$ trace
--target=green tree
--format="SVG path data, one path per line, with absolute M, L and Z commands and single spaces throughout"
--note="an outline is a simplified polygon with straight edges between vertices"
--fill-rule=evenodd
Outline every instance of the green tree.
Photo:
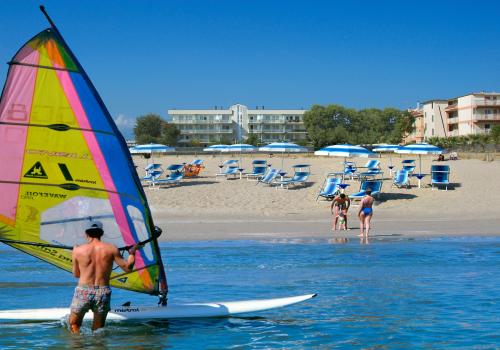
M 175 124 L 164 122 L 162 126 L 161 141 L 162 143 L 167 145 L 174 146 L 177 144 L 178 139 L 180 135 L 180 131 Z
M 172 146 L 176 145 L 180 132 L 174 124 L 168 123 L 156 114 L 147 114 L 137 118 L 134 130 L 135 139 L 138 144 L 155 143 L 160 143 Z
M 413 131 L 414 118 L 408 111 L 404 111 L 393 108 L 387 108 L 383 110 L 371 108 L 357 111 L 337 105 L 322 106 L 316 105 L 304 114 L 304 125 L 315 148 L 317 148 L 331 144 L 343 143 L 362 144 L 370 144 L 382 142 L 399 143 L 403 137 Z
M 146 114 L 148 115 L 140 116 L 137 118 L 134 130 L 135 139 L 138 144 L 155 143 L 160 143 L 161 132 L 162 130 L 163 121 L 159 115 L 153 114 Z
M 492 127 L 489 136 L 490 136 L 490 140 L 494 143 L 492 144 L 499 145 L 500 143 L 500 124 L 497 124 Z
M 257 134 L 253 133 L 249 133 L 247 139 L 246 137 L 245 143 L 255 146 L 258 146 L 259 138 Z

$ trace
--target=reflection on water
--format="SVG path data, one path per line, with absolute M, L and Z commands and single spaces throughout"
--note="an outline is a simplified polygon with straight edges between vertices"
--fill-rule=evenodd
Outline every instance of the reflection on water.
M 0 322 L 0 348 L 83 348 L 87 349 L 120 348 L 148 349 L 179 348 L 308 348 L 329 349 L 333 347 L 352 348 L 493 348 L 498 346 L 498 330 L 500 326 L 498 311 L 500 272 L 499 265 L 500 239 L 476 237 L 449 239 L 406 240 L 401 237 L 372 237 L 367 244 L 360 245 L 358 239 L 342 242 L 312 239 L 281 239 L 271 242 L 243 241 L 207 242 L 182 242 L 162 245 L 162 252 L 167 262 L 171 292 L 170 299 L 177 302 L 231 300 L 279 297 L 317 292 L 319 296 L 311 301 L 281 309 L 229 318 L 140 322 L 110 322 L 103 331 L 92 335 L 89 323 L 84 324 L 82 336 L 71 335 L 63 322 L 44 322 L 32 323 Z M 69 306 L 75 281 L 70 275 L 11 249 L 1 247 L 0 309 L 56 307 Z M 115 305 L 130 300 L 134 304 L 155 304 L 156 300 L 150 296 L 115 290 L 113 296 Z

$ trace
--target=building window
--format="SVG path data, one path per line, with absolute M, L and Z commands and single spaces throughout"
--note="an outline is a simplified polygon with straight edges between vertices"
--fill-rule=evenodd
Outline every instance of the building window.
M 434 122 L 434 114 L 432 114 L 431 117 L 431 121 Z
M 489 130 L 490 128 L 490 124 L 485 124 L 484 127 L 485 130 Z
M 432 136 L 434 136 L 434 128 L 432 128 Z

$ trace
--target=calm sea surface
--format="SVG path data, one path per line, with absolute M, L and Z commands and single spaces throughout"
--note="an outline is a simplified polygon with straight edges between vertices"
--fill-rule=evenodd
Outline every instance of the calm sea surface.
M 305 348 L 325 349 L 340 348 L 413 349 L 417 348 L 488 349 L 500 348 L 500 238 L 487 237 L 402 240 L 380 237 L 372 240 L 368 246 L 355 241 L 344 244 L 331 244 L 324 240 L 230 241 L 162 244 L 162 253 L 167 263 L 170 286 L 170 299 L 180 302 L 234 300 L 280 297 L 312 293 L 320 294 L 315 299 L 285 308 L 238 317 L 215 319 L 133 323 L 110 323 L 103 333 L 91 334 L 87 324 L 82 336 L 72 336 L 61 322 L 25 323 L 0 322 L 0 349 L 21 348 L 152 349 L 174 348 L 185 349 L 244 349 Z M 61 307 L 69 305 L 75 281 L 69 274 L 2 245 L 0 249 L 0 309 Z M 126 302 L 155 304 L 155 298 L 114 289 L 114 304 Z

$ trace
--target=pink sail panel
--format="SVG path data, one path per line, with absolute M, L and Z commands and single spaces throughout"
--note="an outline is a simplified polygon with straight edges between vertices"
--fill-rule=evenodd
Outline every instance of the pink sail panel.
M 17 65 L 10 67 L 6 84 L 0 104 L 0 122 L 10 123 L 12 124 L 0 124 L 0 138 L 2 146 L 0 149 L 0 164 L 2 164 L 2 177 L 7 181 L 11 181 L 14 183 L 6 185 L 2 189 L 2 199 L 0 202 L 0 222 L 13 226 L 15 224 L 16 210 L 19 193 L 19 185 L 17 182 L 21 176 L 27 133 L 27 126 L 23 125 L 29 123 L 32 104 L 32 100 L 37 71 L 29 67 Z M 25 46 L 18 56 L 22 55 L 23 59 L 22 63 L 31 64 L 37 64 L 39 59 L 39 53 L 26 46 Z

